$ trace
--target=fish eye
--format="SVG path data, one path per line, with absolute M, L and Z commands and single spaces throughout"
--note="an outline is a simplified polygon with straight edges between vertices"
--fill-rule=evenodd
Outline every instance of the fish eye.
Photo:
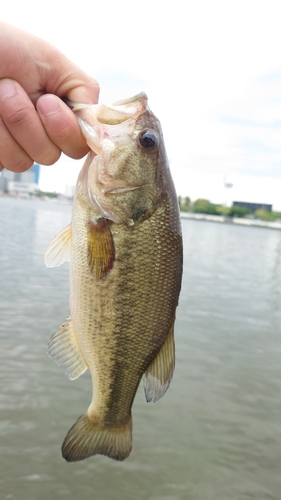
M 139 136 L 139 140 L 140 144 L 144 149 L 149 150 L 153 150 L 157 145 L 157 137 L 154 131 L 149 129 L 141 132 Z

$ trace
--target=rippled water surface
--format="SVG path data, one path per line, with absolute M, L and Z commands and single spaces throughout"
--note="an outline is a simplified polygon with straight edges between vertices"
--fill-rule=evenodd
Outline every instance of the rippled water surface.
M 45 353 L 49 337 L 68 316 L 68 270 L 66 264 L 56 269 L 45 269 L 42 256 L 53 235 L 69 223 L 71 207 L 57 204 L 5 198 L 0 198 L 0 377 L 0 498 L 14 500 L 53 500 L 69 497 L 79 500 L 281 500 L 281 232 L 267 229 L 217 224 L 204 221 L 183 220 L 184 250 L 184 279 L 176 326 L 177 363 L 174 377 L 168 393 L 156 404 L 145 403 L 143 388 L 139 388 L 133 410 L 134 432 L 132 453 L 126 461 L 119 463 L 98 455 L 80 463 L 68 464 L 61 457 L 60 446 L 68 429 L 89 404 L 91 391 L 89 375 L 85 374 L 72 383 Z

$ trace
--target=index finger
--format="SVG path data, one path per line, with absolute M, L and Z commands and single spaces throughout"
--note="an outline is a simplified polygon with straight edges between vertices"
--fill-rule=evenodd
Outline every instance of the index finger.
M 16 81 L 5 78 L 0 81 L 0 113 L 3 121 L 10 134 L 17 143 L 28 156 L 39 163 L 48 165 L 54 163 L 60 157 L 60 150 L 51 140 L 48 136 L 42 124 L 37 112 L 28 96 L 21 86 Z
M 85 73 L 78 67 L 57 50 L 56 53 L 52 55 L 52 60 L 50 61 L 48 73 L 45 77 L 46 78 L 45 85 L 45 91 L 50 94 L 54 94 L 60 97 L 65 97 L 74 102 L 79 102 L 89 104 L 95 104 L 98 102 L 100 86 L 96 80 Z M 60 68 L 59 73 L 58 68 Z

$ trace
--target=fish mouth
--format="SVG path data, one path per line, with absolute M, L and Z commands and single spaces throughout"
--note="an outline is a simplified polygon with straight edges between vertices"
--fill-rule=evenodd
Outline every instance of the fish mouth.
M 146 93 L 142 92 L 134 96 L 111 104 L 91 104 L 75 103 L 64 99 L 68 106 L 76 113 L 82 133 L 84 136 L 90 149 L 97 154 L 101 153 L 102 147 L 103 140 L 109 140 L 116 146 L 122 146 L 131 142 L 134 134 L 136 124 L 139 117 L 147 111 L 147 99 Z
M 98 123 L 105 125 L 118 125 L 134 117 L 143 113 L 147 107 L 147 102 L 148 98 L 144 91 L 138 94 L 129 98 L 117 101 L 111 104 L 90 104 L 76 103 L 64 98 L 64 102 L 75 112 L 84 111 L 84 112 L 88 110 L 92 116 L 94 116 Z M 91 120 L 89 120 L 89 124 L 91 124 Z
M 141 93 L 129 98 L 115 102 L 111 105 L 105 104 L 106 105 L 101 104 L 97 106 L 96 117 L 99 123 L 106 125 L 117 125 L 123 123 L 131 118 L 136 117 L 144 112 L 147 107 L 147 102 L 148 98 L 144 92 Z
M 141 92 L 132 97 L 114 102 L 112 105 L 113 106 L 122 106 L 137 102 L 138 101 L 147 101 L 148 99 L 148 98 L 145 92 Z

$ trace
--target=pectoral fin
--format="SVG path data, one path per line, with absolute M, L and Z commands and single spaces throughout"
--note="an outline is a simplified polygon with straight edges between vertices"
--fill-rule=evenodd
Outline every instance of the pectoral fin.
M 88 263 L 93 274 L 100 279 L 104 277 L 112 269 L 115 258 L 115 252 L 114 243 L 108 220 L 103 217 L 96 222 L 88 222 Z
M 67 226 L 54 237 L 45 253 L 44 258 L 45 263 L 46 267 L 50 268 L 59 266 L 65 262 L 69 260 L 70 251 L 71 235 L 71 226 L 70 224 Z
M 156 401 L 162 397 L 168 388 L 173 375 L 175 363 L 174 329 L 174 324 L 172 324 L 165 342 L 161 349 L 144 374 L 144 389 L 147 402 Z
M 65 372 L 71 380 L 76 379 L 86 371 L 88 367 L 85 362 L 77 342 L 71 319 L 69 318 L 67 322 L 60 326 L 59 330 L 51 336 L 48 346 L 48 353 L 52 358 Z

